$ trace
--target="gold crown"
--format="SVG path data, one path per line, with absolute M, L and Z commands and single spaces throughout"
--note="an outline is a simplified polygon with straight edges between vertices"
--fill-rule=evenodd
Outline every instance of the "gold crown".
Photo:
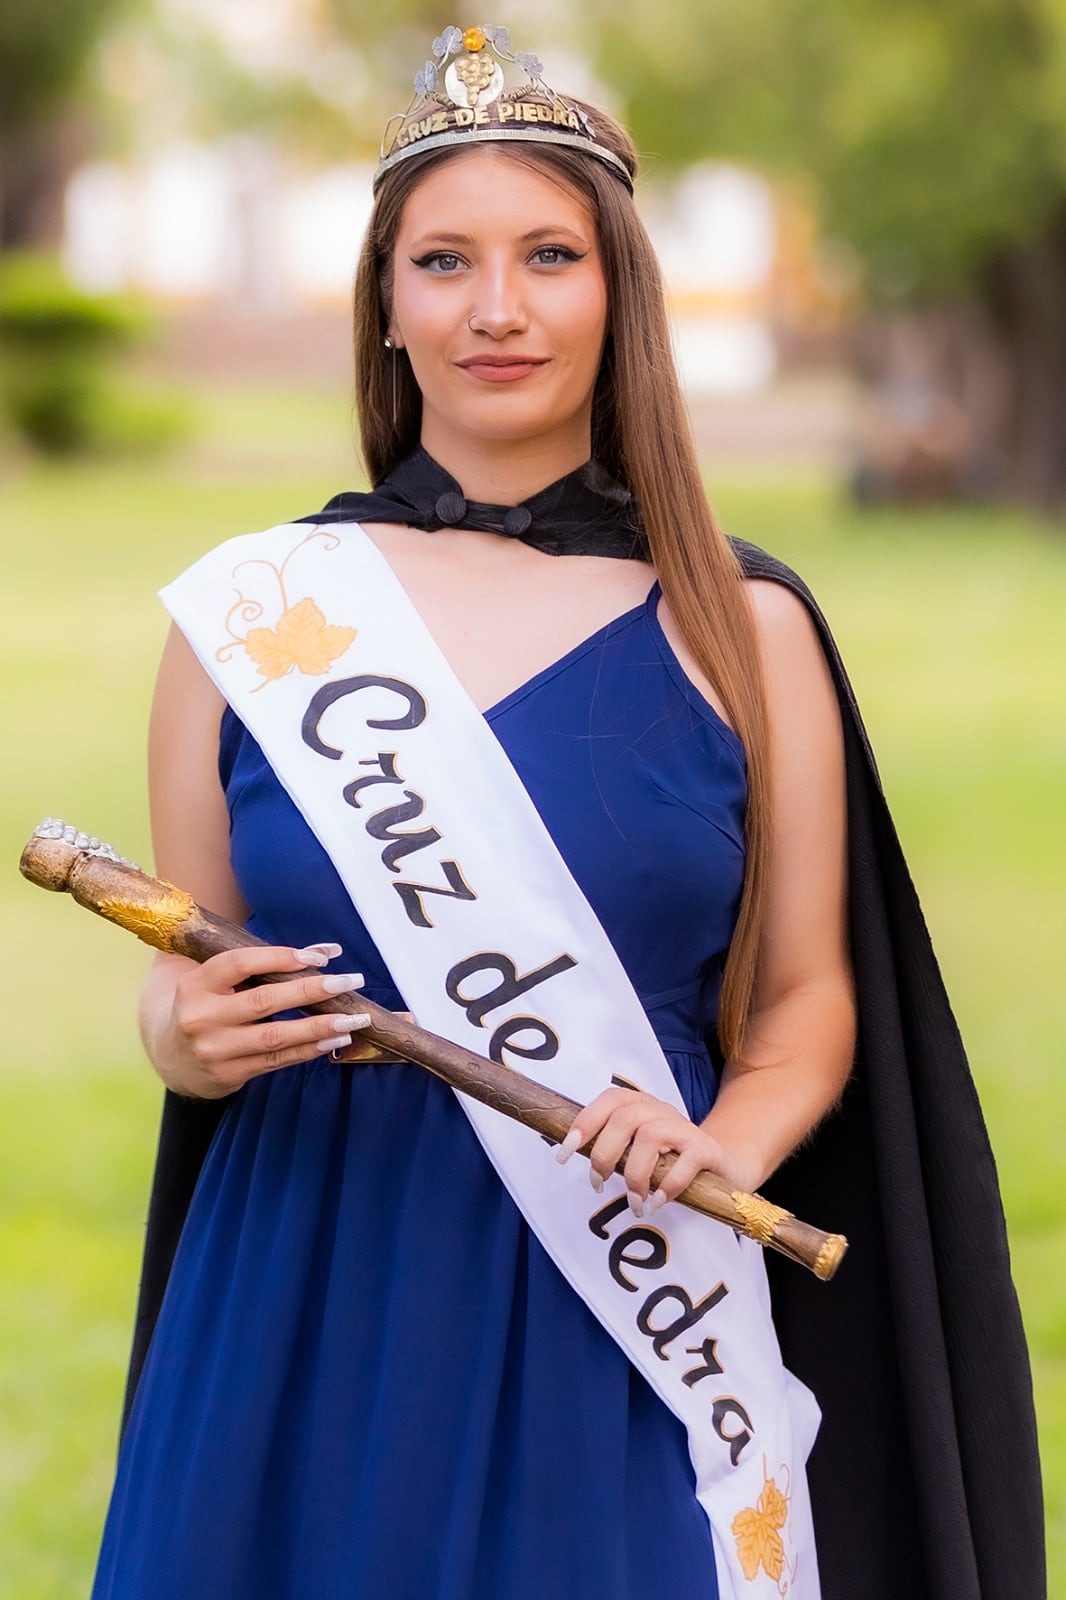
M 531 52 L 513 52 L 508 29 L 481 25 L 464 30 L 449 26 L 433 41 L 432 54 L 414 78 L 414 95 L 406 109 L 390 118 L 385 127 L 374 185 L 375 192 L 387 171 L 404 160 L 427 150 L 488 141 L 528 140 L 547 142 L 579 149 L 604 163 L 633 193 L 632 176 L 619 156 L 598 140 L 593 123 L 584 107 L 558 94 L 544 82 L 542 62 Z M 508 91 L 503 68 L 507 63 L 524 73 L 524 81 Z

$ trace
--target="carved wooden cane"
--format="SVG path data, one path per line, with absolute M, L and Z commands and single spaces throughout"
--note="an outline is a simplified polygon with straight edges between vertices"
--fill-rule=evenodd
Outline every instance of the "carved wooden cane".
M 44 888 L 70 893 L 79 904 L 130 931 L 152 947 L 201 962 L 228 949 L 261 945 L 266 942 L 198 905 L 188 893 L 145 874 L 105 844 L 56 819 L 46 819 L 28 842 L 19 863 L 24 877 Z M 535 1130 L 551 1143 L 561 1143 L 580 1108 L 580 1104 L 506 1066 L 483 1057 L 417 1026 L 406 1014 L 390 1012 L 357 994 L 334 997 L 303 1008 L 315 1013 L 370 1013 L 371 1023 L 358 1036 L 387 1056 L 419 1065 L 462 1092 Z M 817 1229 L 760 1196 L 731 1189 L 722 1178 L 705 1169 L 677 1197 L 680 1202 L 791 1258 L 825 1281 L 833 1276 L 847 1248 L 846 1237 Z M 250 983 L 276 983 L 319 972 L 309 967 L 302 972 L 262 975 Z M 652 1182 L 659 1184 L 677 1158 L 671 1153 L 658 1159 Z M 358 1045 L 338 1057 L 359 1060 Z M 615 1170 L 623 1171 L 624 1155 Z

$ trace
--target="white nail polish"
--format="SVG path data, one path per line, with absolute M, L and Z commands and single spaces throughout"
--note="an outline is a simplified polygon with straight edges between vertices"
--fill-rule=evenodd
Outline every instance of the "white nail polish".
M 364 982 L 363 973 L 349 973 L 347 974 L 327 974 L 322 981 L 325 992 L 332 995 L 350 992 L 361 988 Z
M 354 1019 L 347 1014 L 339 1014 L 331 1018 L 331 1026 L 336 1033 L 350 1033 Z
M 583 1141 L 582 1135 L 579 1130 L 571 1128 L 559 1145 L 555 1155 L 556 1162 L 564 1165 L 576 1151 L 580 1148 Z
M 644 1212 L 644 1205 L 640 1196 L 634 1191 L 630 1190 L 627 1195 L 629 1207 L 635 1216 L 639 1218 L 643 1216 Z
M 667 1202 L 667 1195 L 660 1189 L 651 1193 L 644 1205 L 644 1214 L 646 1218 L 655 1214 Z
M 296 960 L 305 966 L 321 967 L 325 966 L 329 958 L 325 953 L 324 946 L 312 946 L 301 949 L 294 949 L 293 953 Z
M 589 1179 L 592 1189 L 598 1194 L 602 1192 L 604 1187 L 604 1181 L 595 1168 L 590 1165 L 589 1172 Z
M 372 1019 L 369 1013 L 357 1013 L 347 1015 L 347 1021 L 350 1029 L 362 1029 L 370 1026 Z
M 316 1053 L 323 1054 L 329 1054 L 335 1050 L 347 1047 L 352 1041 L 351 1033 L 346 1033 L 336 1038 L 328 1038 L 318 1042 L 315 1047 Z

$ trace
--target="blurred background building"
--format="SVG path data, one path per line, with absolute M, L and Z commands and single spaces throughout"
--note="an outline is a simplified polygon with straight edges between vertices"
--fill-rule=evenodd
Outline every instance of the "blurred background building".
M 138 290 L 180 309 L 218 307 L 258 317 L 296 316 L 327 307 L 347 315 L 356 258 L 371 206 L 372 163 L 352 162 L 310 173 L 288 170 L 277 149 L 266 139 L 247 134 L 204 145 L 183 141 L 165 145 L 136 162 L 90 161 L 73 172 L 65 192 L 62 256 L 72 279 L 90 291 Z M 645 206 L 671 294 L 686 380 L 694 394 L 757 388 L 772 380 L 778 363 L 772 328 L 786 252 L 776 226 L 772 193 L 764 179 L 735 167 L 706 163 L 694 168 L 670 191 L 654 190 Z

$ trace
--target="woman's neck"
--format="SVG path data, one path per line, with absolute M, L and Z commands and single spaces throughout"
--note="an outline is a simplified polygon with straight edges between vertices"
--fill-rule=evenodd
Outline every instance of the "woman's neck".
M 585 464 L 590 456 L 589 438 L 583 430 L 568 429 L 564 435 L 505 441 L 458 439 L 451 431 L 434 426 L 434 419 L 425 418 L 420 444 L 459 484 L 466 499 L 492 505 L 516 505 Z

